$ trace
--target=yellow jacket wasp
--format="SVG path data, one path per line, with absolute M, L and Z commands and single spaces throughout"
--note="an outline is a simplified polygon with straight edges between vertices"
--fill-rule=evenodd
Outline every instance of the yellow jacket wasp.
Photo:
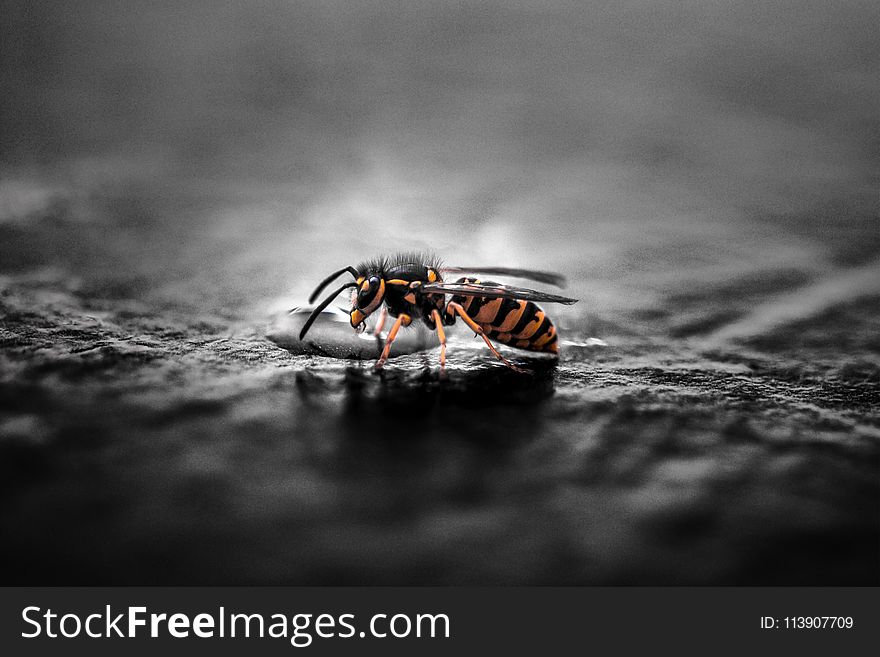
M 510 368 L 521 371 L 497 351 L 490 338 L 512 347 L 532 351 L 554 354 L 558 352 L 557 330 L 547 315 L 535 302 L 573 304 L 578 300 L 532 290 L 464 276 L 453 283 L 444 282 L 443 273 L 479 272 L 494 275 L 507 275 L 562 286 L 564 278 L 554 273 L 518 269 L 491 267 L 443 267 L 434 257 L 411 254 L 400 254 L 343 268 L 331 274 L 320 283 L 309 298 L 311 304 L 336 277 L 350 273 L 355 280 L 344 284 L 329 295 L 315 308 L 303 326 L 299 336 L 301 341 L 317 317 L 340 293 L 349 288 L 357 288 L 350 313 L 350 325 L 357 330 L 363 330 L 368 316 L 384 305 L 375 330 L 378 335 L 384 324 L 386 313 L 395 319 L 376 367 L 381 368 L 387 359 L 399 329 L 410 325 L 414 319 L 420 318 L 429 329 L 436 332 L 441 346 L 440 355 L 441 369 L 445 367 L 446 340 L 443 326 L 455 324 L 456 314 L 478 335 L 482 337 L 493 354 Z

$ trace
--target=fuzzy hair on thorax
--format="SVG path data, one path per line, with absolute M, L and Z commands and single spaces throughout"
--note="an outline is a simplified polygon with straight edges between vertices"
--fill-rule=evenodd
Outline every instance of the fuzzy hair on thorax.
M 383 256 L 362 262 L 355 267 L 360 276 L 366 276 L 370 274 L 378 274 L 383 275 L 389 270 L 403 265 L 412 264 L 421 265 L 438 271 L 442 266 L 442 262 L 437 255 L 430 252 L 402 252 L 387 256 Z

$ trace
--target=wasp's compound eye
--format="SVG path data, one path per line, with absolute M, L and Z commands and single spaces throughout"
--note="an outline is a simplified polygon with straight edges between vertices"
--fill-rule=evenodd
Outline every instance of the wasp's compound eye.
M 358 305 L 362 307 L 367 305 L 372 300 L 379 288 L 379 278 L 372 276 L 363 282 L 358 289 Z
M 384 282 L 380 277 L 372 276 L 370 278 L 363 281 L 359 288 L 357 302 L 358 307 L 362 309 L 368 309 L 372 310 L 373 306 L 379 302 L 384 291 Z

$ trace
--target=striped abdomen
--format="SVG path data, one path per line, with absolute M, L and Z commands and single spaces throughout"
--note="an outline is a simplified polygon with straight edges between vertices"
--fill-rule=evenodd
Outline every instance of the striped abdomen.
M 533 302 L 508 298 L 500 299 L 454 295 L 451 300 L 461 305 L 472 319 L 482 327 L 488 337 L 509 346 L 532 351 L 554 353 L 558 353 L 557 331 L 552 322 L 542 309 Z M 481 281 L 470 278 L 462 278 L 457 283 L 477 283 L 494 284 L 489 281 Z

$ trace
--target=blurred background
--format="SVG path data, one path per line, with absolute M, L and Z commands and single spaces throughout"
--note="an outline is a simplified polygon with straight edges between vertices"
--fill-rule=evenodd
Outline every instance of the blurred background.
M 137 293 L 167 296 L 197 292 L 205 302 L 250 310 L 276 298 L 305 293 L 319 274 L 377 253 L 404 248 L 432 248 L 450 263 L 499 263 L 560 269 L 584 282 L 576 289 L 600 311 L 642 307 L 658 290 L 784 268 L 810 278 L 840 264 L 871 260 L 880 252 L 877 226 L 880 45 L 875 36 L 880 12 L 875 2 L 624 2 L 450 2 L 152 2 L 2 3 L 2 192 L 4 224 L 37 216 L 50 204 L 65 203 L 71 219 L 99 225 L 100 241 L 121 240 L 117 253 L 150 283 Z M 54 252 L 29 257 L 51 263 Z M 3 253 L 5 261 L 29 256 Z
M 4 303 L 1 432 L 7 485 L 17 501 L 8 519 L 27 529 L 4 543 L 20 559 L 36 554 L 60 566 L 42 572 L 37 556 L 21 577 L 46 572 L 50 582 L 286 582 L 321 581 L 669 583 L 876 581 L 876 504 L 880 203 L 880 4 L 874 1 L 433 2 L 45 2 L 2 0 L 0 7 L 0 268 Z M 546 268 L 567 274 L 577 306 L 553 310 L 573 342 L 597 335 L 613 346 L 601 356 L 573 346 L 560 372 L 526 390 L 493 378 L 450 383 L 464 396 L 438 399 L 405 377 L 389 390 L 338 365 L 299 360 L 259 340 L 259 327 L 302 300 L 326 273 L 368 257 L 399 249 L 432 249 L 448 263 Z M 435 413 L 483 417 L 485 408 L 460 409 L 471 392 L 486 396 L 498 423 L 470 424 L 465 442 L 452 449 L 437 432 L 400 463 L 395 443 L 373 450 L 344 442 L 358 413 L 370 412 L 378 435 L 393 431 L 394 395 L 415 395 Z M 557 436 L 542 448 L 528 441 L 501 455 L 478 442 L 505 427 L 498 386 L 514 386 L 513 399 L 556 399 L 515 413 L 510 422 L 531 437 Z M 654 463 L 668 485 L 642 487 L 629 469 L 647 444 L 664 445 L 685 435 L 698 460 Z M 724 478 L 726 462 L 753 469 L 766 458 L 771 467 L 752 498 Z M 757 556 L 741 563 L 733 547 L 743 528 L 787 566 L 778 575 Z M 700 489 L 713 491 L 707 509 L 740 499 L 734 518 L 679 516 Z M 65 520 L 84 546 L 65 561 L 46 544 L 50 525 Z M 565 465 L 571 450 L 598 464 L 595 447 L 615 464 L 575 478 Z M 371 510 L 389 501 L 386 518 L 356 530 L 359 487 L 366 487 Z M 395 496 L 418 499 L 427 491 L 445 504 L 439 519 Z M 641 505 L 668 500 L 660 539 Z M 749 458 L 706 447 L 739 435 Z M 777 433 L 791 442 L 759 457 L 748 451 Z M 668 542 L 666 556 L 639 552 L 646 536 Z M 440 526 L 462 539 L 433 550 Z M 236 551 L 264 557 L 264 569 L 250 570 Z M 194 565 L 218 542 L 225 546 L 202 571 Z M 773 484 L 783 470 L 796 482 L 788 495 Z M 572 542 L 543 544 L 560 526 Z M 468 561 L 475 546 L 499 558 Z M 534 458 L 545 467 L 543 480 L 525 464 Z M 837 566 L 816 567 L 827 554 L 841 556 Z M 540 567 L 529 555 L 535 550 L 552 555 Z M 789 558 L 792 544 L 809 551 L 801 560 Z M 501 498 L 518 502 L 480 515 Z M 779 537 L 763 533 L 783 516 Z M 174 511 L 184 498 L 205 504 Z M 302 566 L 284 560 L 291 544 Z M 537 487 L 547 504 L 526 501 Z M 682 557 L 702 569 L 683 571 Z

